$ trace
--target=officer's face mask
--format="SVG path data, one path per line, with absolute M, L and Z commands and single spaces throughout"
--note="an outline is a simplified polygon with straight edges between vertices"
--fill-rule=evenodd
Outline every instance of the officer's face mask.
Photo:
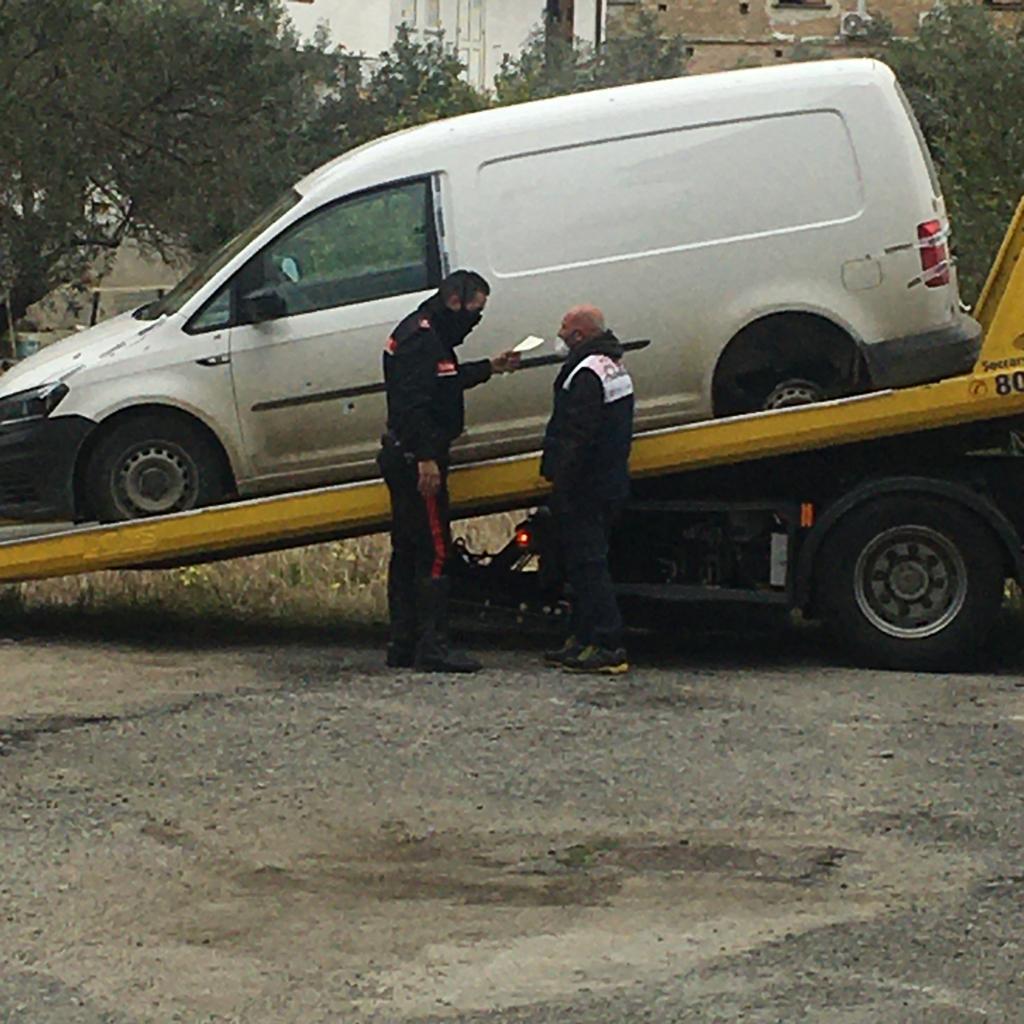
M 470 310 L 465 308 L 466 298 L 461 297 L 462 308 L 455 310 L 446 307 L 442 312 L 441 317 L 445 333 L 450 344 L 455 345 L 461 344 L 471 331 L 481 322 L 483 314 L 482 310 Z
M 464 309 L 453 312 L 455 330 L 461 341 L 481 322 L 483 316 L 482 311 L 475 311 Z

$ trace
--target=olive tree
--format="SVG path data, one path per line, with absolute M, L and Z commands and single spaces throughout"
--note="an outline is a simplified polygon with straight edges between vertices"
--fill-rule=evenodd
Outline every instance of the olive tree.
M 287 25 L 277 0 L 0 0 L 0 227 L 0 281 L 15 319 L 55 286 L 79 281 L 130 237 L 148 247 L 205 250 L 222 240 L 323 151 L 328 125 L 320 115 L 326 93 L 343 94 L 344 63 L 320 44 L 301 45 Z M 6 311 L 0 306 L 0 330 L 6 329 Z

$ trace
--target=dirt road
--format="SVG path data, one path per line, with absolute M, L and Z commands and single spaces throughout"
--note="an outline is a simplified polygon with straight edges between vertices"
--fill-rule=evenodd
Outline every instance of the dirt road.
M 320 636 L 205 634 L 141 638 L 120 628 L 68 636 L 43 624 L 0 646 L 0 1018 L 6 1024 L 136 1024 L 142 1022 L 580 1021 L 1014 1021 L 1019 1014 L 1024 903 L 1021 658 L 991 675 L 943 677 L 856 671 L 838 666 L 816 633 L 777 638 L 706 635 L 677 650 L 641 650 L 645 662 L 626 683 L 568 677 L 538 667 L 534 650 L 486 650 L 487 672 L 463 681 L 384 672 L 377 650 Z

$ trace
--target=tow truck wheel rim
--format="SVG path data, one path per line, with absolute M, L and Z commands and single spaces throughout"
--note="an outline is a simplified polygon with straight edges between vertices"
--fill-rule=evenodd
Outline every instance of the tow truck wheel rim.
M 194 504 L 198 485 L 197 475 L 187 454 L 177 446 L 165 442 L 138 445 L 125 455 L 118 469 L 115 487 L 117 503 L 128 516 L 165 514 L 190 508 Z
M 936 635 L 957 618 L 966 603 L 968 586 L 966 565 L 955 543 L 941 533 L 928 527 L 907 525 L 889 529 L 876 536 L 863 550 L 857 561 L 854 578 L 856 602 L 861 612 L 874 628 L 897 639 L 917 640 Z

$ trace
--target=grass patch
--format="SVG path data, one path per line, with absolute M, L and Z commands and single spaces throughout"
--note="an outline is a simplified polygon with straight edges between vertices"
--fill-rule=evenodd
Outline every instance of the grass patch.
M 44 618 L 105 617 L 150 621 L 241 622 L 322 627 L 342 622 L 369 627 L 386 622 L 386 571 L 391 549 L 387 535 L 377 535 L 174 569 L 107 571 L 0 587 L 0 617 Z M 508 513 L 461 521 L 454 532 L 465 539 L 472 549 L 495 551 L 506 543 L 519 517 Z

